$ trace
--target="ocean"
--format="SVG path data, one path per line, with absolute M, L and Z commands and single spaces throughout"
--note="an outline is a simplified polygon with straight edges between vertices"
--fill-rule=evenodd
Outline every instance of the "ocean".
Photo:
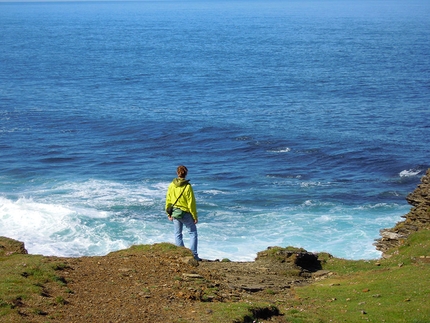
M 29 253 L 70 257 L 101 255 L 137 244 L 174 242 L 173 227 L 163 211 L 166 190 L 180 164 L 186 165 L 196 196 L 199 215 L 199 256 L 208 259 L 254 260 L 257 252 L 271 246 L 295 246 L 314 252 L 327 252 L 346 259 L 375 259 L 381 255 L 373 245 L 381 229 L 394 226 L 411 208 L 405 200 L 406 195 L 414 190 L 430 165 L 430 2 L 422 0 L 401 1 L 303 0 L 176 1 L 101 2 L 0 2 L 0 235 L 23 241 Z

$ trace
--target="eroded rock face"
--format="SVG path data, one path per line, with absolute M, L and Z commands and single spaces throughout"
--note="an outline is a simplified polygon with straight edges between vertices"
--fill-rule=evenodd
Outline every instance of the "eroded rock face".
M 26 254 L 28 253 L 25 247 L 23 242 L 18 241 L 5 237 L 0 237 L 0 256 L 8 256 L 14 254 Z
M 401 246 L 410 233 L 430 228 L 430 169 L 428 169 L 426 175 L 421 178 L 421 182 L 413 192 L 406 197 L 407 202 L 413 206 L 409 213 L 403 216 L 405 220 L 398 223 L 394 228 L 386 229 L 382 229 L 380 233 L 382 237 L 375 242 L 376 249 L 381 251 L 384 253 L 391 248 Z
M 288 264 L 290 266 L 294 266 L 303 270 L 311 272 L 314 272 L 322 269 L 322 267 L 317 254 L 311 253 L 301 248 L 289 247 L 285 248 L 277 247 L 270 247 L 264 251 L 258 252 L 257 256 L 256 261 L 271 261 L 271 262 Z

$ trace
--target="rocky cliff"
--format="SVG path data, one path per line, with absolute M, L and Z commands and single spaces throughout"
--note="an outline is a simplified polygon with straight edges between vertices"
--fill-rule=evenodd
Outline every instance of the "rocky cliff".
M 386 229 L 382 229 L 380 232 L 382 238 L 378 239 L 375 244 L 377 250 L 383 251 L 383 257 L 385 257 L 385 252 L 393 247 L 397 247 L 403 244 L 408 235 L 414 232 L 425 229 L 430 229 L 430 169 L 428 169 L 426 175 L 421 178 L 421 182 L 413 192 L 406 197 L 407 202 L 413 206 L 409 213 L 403 216 L 406 219 L 396 224 L 394 228 Z
M 179 248 L 169 244 L 141 245 L 111 253 L 105 256 L 72 258 L 45 257 L 28 255 L 23 243 L 0 236 L 0 276 L 14 288 L 4 288 L 0 298 L 0 308 L 10 308 L 9 316 L 0 317 L 0 322 L 42 322 L 91 322 L 95 323 L 118 322 L 149 322 L 153 323 L 176 322 L 231 322 L 224 317 L 231 311 L 237 311 L 246 304 L 252 314 L 244 314 L 244 320 L 234 322 L 252 322 L 254 318 L 272 322 L 286 322 L 289 309 L 300 312 L 292 307 L 291 300 L 299 301 L 296 287 L 337 274 L 321 268 L 331 256 L 327 254 L 313 254 L 299 248 L 272 247 L 258 253 L 256 260 L 251 262 L 208 261 L 196 262 L 187 248 Z M 391 229 L 380 230 L 382 237 L 376 244 L 377 249 L 384 252 L 393 247 L 400 246 L 409 234 L 419 230 L 430 229 L 430 168 L 416 190 L 407 196 L 407 200 L 413 207 L 404 220 Z M 308 308 L 315 308 L 314 300 L 309 300 Z M 27 291 L 27 285 L 29 290 L 35 290 L 34 295 Z M 363 309 L 361 313 L 363 320 L 366 313 Z M 354 282 L 344 284 L 357 284 L 355 275 Z M 278 306 L 283 306 L 284 312 L 280 311 Z M 43 267 L 46 275 L 41 275 Z M 331 297 L 330 302 L 337 300 Z M 415 303 L 407 299 L 407 303 Z M 27 293 L 24 298 L 21 293 Z M 403 282 L 394 282 L 399 285 Z

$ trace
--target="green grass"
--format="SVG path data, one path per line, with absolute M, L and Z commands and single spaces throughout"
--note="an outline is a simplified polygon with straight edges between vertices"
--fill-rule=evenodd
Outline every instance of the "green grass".
M 192 254 L 190 250 L 186 248 L 178 247 L 173 244 L 169 243 L 159 243 L 151 245 L 134 245 L 127 249 L 118 251 L 112 252 L 108 255 L 118 255 L 126 257 L 138 253 L 147 252 L 156 254 L 158 253 L 169 256 L 171 255 L 173 256 L 192 257 Z
M 58 275 L 57 270 L 61 264 L 47 262 L 44 257 L 40 256 L 30 255 L 15 254 L 8 256 L 0 257 L 0 319 L 16 313 L 23 303 L 32 304 L 27 310 L 33 313 L 41 312 L 37 308 L 37 302 L 40 302 L 40 296 L 46 296 L 45 287 L 49 284 L 55 282 L 59 284 L 64 284 L 64 278 Z
M 274 294 L 273 303 L 250 304 L 245 302 L 231 303 L 221 303 L 209 304 L 213 313 L 210 322 L 248 322 L 259 321 L 258 311 L 273 309 L 272 313 L 276 315 L 276 308 L 283 315 L 278 317 L 277 322 L 302 323 L 378 322 L 397 323 L 430 323 L 430 302 L 428 301 L 430 293 L 430 264 L 427 259 L 421 256 L 430 256 L 430 231 L 420 231 L 410 236 L 402 247 L 390 251 L 391 258 L 366 261 L 353 261 L 331 257 L 323 252 L 320 258 L 324 270 L 331 270 L 334 274 L 331 278 L 319 281 L 307 286 L 294 288 L 295 298 L 278 302 Z M 267 291 L 267 295 L 271 295 L 271 291 Z
M 323 267 L 336 273 L 332 278 L 304 287 L 296 289 L 296 293 L 299 299 L 285 311 L 288 322 L 296 323 L 315 322 L 321 323 L 330 322 L 385 322 L 394 323 L 398 322 L 417 323 L 429 322 L 430 314 L 430 265 L 425 258 L 420 257 L 430 255 L 430 231 L 426 230 L 413 234 L 402 247 L 391 251 L 391 257 L 385 260 L 371 261 L 350 261 L 333 258 L 325 260 Z

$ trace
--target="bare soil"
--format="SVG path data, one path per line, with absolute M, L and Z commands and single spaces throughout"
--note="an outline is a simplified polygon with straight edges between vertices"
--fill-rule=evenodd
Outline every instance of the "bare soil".
M 306 284 L 316 276 L 291 263 L 281 261 L 275 262 L 262 259 L 252 262 L 196 261 L 186 253 L 163 252 L 159 247 L 149 252 L 135 251 L 129 249 L 100 257 L 63 258 L 47 257 L 45 261 L 57 263 L 60 259 L 63 265 L 59 273 L 63 284 L 51 283 L 42 297 L 45 301 L 38 304 L 39 313 L 26 313 L 24 307 L 21 311 L 22 322 L 149 322 L 153 323 L 180 322 L 214 322 L 219 304 L 246 302 L 250 304 L 274 304 L 287 303 L 294 298 L 294 286 Z M 262 318 L 257 322 L 286 322 L 276 307 L 260 309 L 256 316 Z M 230 318 L 218 318 L 216 322 L 232 322 Z M 327 275 L 322 271 L 317 271 L 318 276 Z M 245 318 L 234 322 L 247 322 Z

